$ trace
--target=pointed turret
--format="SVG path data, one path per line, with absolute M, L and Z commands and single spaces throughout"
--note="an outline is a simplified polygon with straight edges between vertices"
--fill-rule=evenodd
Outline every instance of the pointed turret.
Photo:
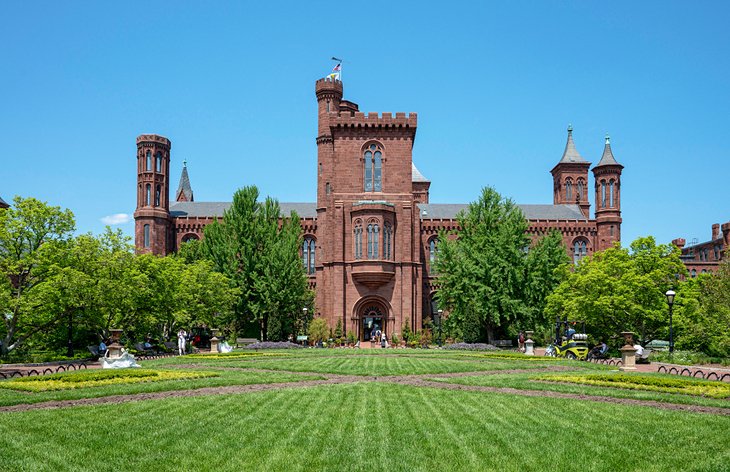
M 412 171 L 411 169 L 414 200 L 419 203 L 429 204 L 429 195 L 430 181 L 418 170 L 412 161 Z
M 573 129 L 571 125 L 568 125 L 568 135 L 566 144 L 562 158 L 551 171 L 554 182 L 554 205 L 567 204 L 579 205 L 581 211 L 586 218 L 589 218 L 590 204 L 587 195 L 588 171 L 591 164 L 581 156 L 577 150 L 572 135 Z
M 623 168 L 615 159 L 612 152 L 610 142 L 610 136 L 606 133 L 605 140 L 605 144 L 603 153 L 601 158 L 599 162 L 595 167 L 600 167 L 610 165 L 614 165 L 619 166 Z
M 621 175 L 623 166 L 617 162 L 612 152 L 610 141 L 610 137 L 606 135 L 603 154 L 598 164 L 592 169 L 595 181 L 596 208 L 595 213 L 598 237 L 597 251 L 603 250 L 612 246 L 614 242 L 620 242 L 620 232 L 622 220 L 621 215 Z
M 193 202 L 194 200 L 193 192 L 190 184 L 189 177 L 187 170 L 186 161 L 183 161 L 183 167 L 179 184 L 178 189 L 176 193 L 176 201 L 181 202 Z
M 568 130 L 568 136 L 565 149 L 562 157 L 559 163 L 586 163 L 588 162 L 580 155 L 575 146 L 572 135 L 573 130 L 572 125 L 568 125 L 567 132 Z

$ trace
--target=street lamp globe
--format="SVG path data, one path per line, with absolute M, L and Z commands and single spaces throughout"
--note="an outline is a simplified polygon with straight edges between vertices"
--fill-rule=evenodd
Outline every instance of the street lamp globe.
M 668 290 L 665 294 L 667 301 L 668 305 L 671 306 L 673 305 L 675 296 L 677 294 L 672 290 Z

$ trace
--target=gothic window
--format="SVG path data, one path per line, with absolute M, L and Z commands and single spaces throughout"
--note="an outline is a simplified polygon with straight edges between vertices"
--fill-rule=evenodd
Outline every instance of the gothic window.
M 369 192 L 373 191 L 378 192 L 382 192 L 382 152 L 379 146 L 375 144 L 371 144 L 364 153 L 364 191 Z
M 573 192 L 572 185 L 572 179 L 568 178 L 565 185 L 566 187 L 566 200 L 571 202 L 572 198 L 572 190 Z
M 160 185 L 158 185 L 156 186 L 155 195 L 155 206 L 160 206 L 161 190 Z
M 145 204 L 145 206 L 150 206 L 151 198 L 151 186 L 150 184 L 146 184 Z
M 692 269 L 691 273 L 691 277 L 694 278 L 697 276 L 697 272 L 696 269 Z
M 601 208 L 605 208 L 606 206 L 606 183 L 605 181 L 601 181 Z
M 430 239 L 429 244 L 429 268 L 431 273 L 435 273 L 433 266 L 436 259 L 437 254 L 438 250 L 438 238 L 434 238 Z
M 372 223 L 367 225 L 367 259 L 379 259 L 379 227 L 377 223 Z
M 585 240 L 579 239 L 574 241 L 574 253 L 573 258 L 576 265 L 587 255 L 587 244 Z
M 150 226 L 149 224 L 145 224 L 143 228 L 144 228 L 144 248 L 149 248 L 150 246 Z
M 148 150 L 146 153 L 146 165 L 145 170 L 147 171 L 151 171 L 152 169 L 151 151 Z
M 613 179 L 609 181 L 609 204 L 610 208 L 615 206 L 614 201 L 614 185 L 615 183 Z
M 389 223 L 385 223 L 384 228 L 384 246 L 383 251 L 385 260 L 391 260 L 392 252 L 392 227 Z
M 162 170 L 162 153 L 158 151 L 155 155 L 156 168 L 156 172 L 160 173 Z
M 303 264 L 306 274 L 311 275 L 315 273 L 315 240 L 309 236 L 304 239 L 302 252 Z
M 582 202 L 586 199 L 584 193 L 584 183 L 582 179 L 578 179 L 577 184 L 577 199 Z
M 362 226 L 359 221 L 355 223 L 354 232 L 354 256 L 356 260 L 362 259 L 362 230 L 363 232 Z

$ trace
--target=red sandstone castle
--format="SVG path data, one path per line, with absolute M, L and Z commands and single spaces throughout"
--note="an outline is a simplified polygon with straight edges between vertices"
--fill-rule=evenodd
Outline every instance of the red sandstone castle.
M 316 289 L 316 313 L 333 326 L 341 319 L 346 332 L 353 332 L 362 340 L 368 340 L 375 326 L 389 334 L 402 332 L 403 326 L 421 327 L 423 318 L 434 313 L 434 277 L 429 270 L 437 249 L 439 230 L 457 230 L 456 214 L 467 204 L 433 204 L 429 202 L 430 181 L 421 174 L 413 163 L 413 148 L 417 127 L 417 115 L 413 113 L 380 114 L 360 112 L 357 104 L 343 99 L 343 84 L 338 80 L 317 80 L 315 88 L 318 109 L 317 152 L 317 203 L 280 203 L 282 214 L 298 213 L 304 233 L 302 260 L 312 288 Z M 590 219 L 589 188 L 589 163 L 577 152 L 572 135 L 572 129 L 568 127 L 567 143 L 562 157 L 552 170 L 554 203 L 550 205 L 519 205 L 529 222 L 529 233 L 538 237 L 552 228 L 558 229 L 575 260 L 609 247 L 620 239 L 621 221 L 620 203 L 622 166 L 614 158 L 607 137 L 601 160 L 592 170 L 595 180 L 595 219 Z M 137 170 L 138 178 L 135 238 L 137 251 L 165 254 L 175 251 L 184 241 L 202 238 L 204 226 L 223 214 L 231 203 L 195 202 L 185 165 L 173 203 L 169 202 L 171 141 L 158 135 L 142 135 L 137 138 Z

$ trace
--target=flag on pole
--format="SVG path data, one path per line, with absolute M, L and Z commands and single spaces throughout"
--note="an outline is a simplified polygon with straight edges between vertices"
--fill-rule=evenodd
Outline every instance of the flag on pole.
M 339 63 L 333 68 L 332 73 L 331 72 L 327 77 L 333 80 L 341 80 L 341 63 Z

